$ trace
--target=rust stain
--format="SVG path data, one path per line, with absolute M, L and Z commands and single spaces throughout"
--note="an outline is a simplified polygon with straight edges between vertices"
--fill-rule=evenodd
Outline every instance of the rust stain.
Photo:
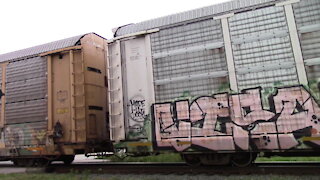
M 177 145 L 190 145 L 193 144 L 189 141 L 179 141 L 178 140 Z
M 31 151 L 42 151 L 45 149 L 42 147 L 28 147 L 30 148 L 26 148 L 26 150 Z
M 152 143 L 150 142 L 138 142 L 134 143 L 129 143 L 128 146 L 152 146 Z
M 302 140 L 305 141 L 319 141 L 320 139 L 320 137 L 303 137 Z

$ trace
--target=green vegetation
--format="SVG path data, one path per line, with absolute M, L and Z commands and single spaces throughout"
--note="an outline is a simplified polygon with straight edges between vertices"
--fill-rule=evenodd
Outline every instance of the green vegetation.
M 256 162 L 257 161 L 320 161 L 320 157 L 283 157 L 275 156 L 270 158 L 262 157 L 257 158 Z
M 168 154 L 164 154 L 148 156 L 134 157 L 128 156 L 124 158 L 120 158 L 116 156 L 111 156 L 106 158 L 113 162 L 183 162 L 179 154 L 171 153 L 166 153 Z

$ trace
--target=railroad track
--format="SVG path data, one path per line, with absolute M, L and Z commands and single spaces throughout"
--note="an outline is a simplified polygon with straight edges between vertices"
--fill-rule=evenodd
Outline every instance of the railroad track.
M 107 162 L 90 162 L 88 163 L 74 163 L 67 166 L 62 164 L 56 163 L 44 168 L 17 168 L 10 164 L 1 164 L 0 169 L 10 169 L 14 171 L 20 169 L 21 172 L 38 172 L 71 173 L 69 172 L 78 173 L 111 174 L 130 174 L 139 175 L 143 174 L 148 175 L 157 174 L 166 175 L 170 174 L 175 175 L 201 175 L 199 174 L 208 175 L 261 175 L 265 174 L 290 175 L 319 175 L 320 166 L 320 162 L 256 162 L 250 167 L 243 168 L 224 166 L 209 166 L 191 167 L 183 163 L 139 163 L 133 162 L 129 163 Z
M 208 166 L 192 167 L 188 166 L 184 163 L 102 163 L 90 163 L 74 164 L 67 166 L 60 164 L 55 164 L 51 165 L 44 170 L 47 172 L 63 173 L 76 172 L 96 173 L 101 174 L 170 174 L 183 175 L 187 174 L 194 175 L 202 174 L 211 175 L 235 175 L 268 174 L 291 175 L 299 175 L 304 174 L 315 175 L 319 175 L 320 166 L 320 162 L 258 162 L 249 167 L 243 168 L 223 166 Z

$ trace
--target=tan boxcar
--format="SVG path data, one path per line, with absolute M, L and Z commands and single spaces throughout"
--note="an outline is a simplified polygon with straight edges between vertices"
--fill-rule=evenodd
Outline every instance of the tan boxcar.
M 106 44 L 105 39 L 93 33 L 90 33 L 10 53 L 2 55 L 0 57 L 1 66 L 0 71 L 1 96 L 0 141 L 0 155 L 3 160 L 8 159 L 13 160 L 16 164 L 23 165 L 41 164 L 46 163 L 50 160 L 62 160 L 66 163 L 72 162 L 75 154 L 97 152 L 109 147 L 106 143 L 109 138 L 107 130 L 106 115 L 107 110 L 106 83 L 105 61 L 106 55 Z

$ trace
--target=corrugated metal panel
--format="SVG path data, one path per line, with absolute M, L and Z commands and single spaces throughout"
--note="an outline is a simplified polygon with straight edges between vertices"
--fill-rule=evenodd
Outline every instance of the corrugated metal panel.
M 117 30 L 116 35 L 119 36 L 132 33 L 155 28 L 169 25 L 185 21 L 186 21 L 209 16 L 207 17 L 218 15 L 224 13 L 240 10 L 251 9 L 256 6 L 256 7 L 264 6 L 270 4 L 274 4 L 274 2 L 278 2 L 282 0 L 236 0 L 228 2 L 201 8 L 172 15 L 167 16 L 138 23 L 122 27 Z
M 39 145 L 44 145 L 46 141 L 46 134 L 47 122 L 36 122 L 34 123 L 29 123 L 17 124 L 7 125 L 5 128 L 5 143 L 6 147 L 13 147 L 17 148 L 22 146 Z
M 157 85 L 156 84 L 155 89 L 156 101 L 159 102 L 169 102 L 179 98 L 185 99 L 186 98 L 195 97 L 203 95 L 208 95 L 216 93 L 225 91 L 228 87 L 228 81 L 227 77 L 222 77 L 218 78 L 210 78 L 201 80 L 187 81 L 180 82 L 167 84 L 159 86 Z
M 320 104 L 320 65 L 314 65 L 312 66 L 306 66 L 306 69 L 309 82 L 309 86 L 313 96 L 317 99 Z
M 220 21 L 216 20 L 205 20 L 207 21 L 202 21 L 195 23 L 185 25 L 161 30 L 160 32 L 152 34 L 152 39 L 151 40 L 153 52 L 156 53 L 166 51 L 172 51 L 172 50 L 195 46 L 203 44 L 208 44 L 211 42 L 221 41 L 222 39 L 221 29 Z
M 153 60 L 153 70 L 154 76 L 156 101 L 168 101 L 183 96 L 198 96 L 206 94 L 211 94 L 227 84 L 227 73 L 225 73 L 227 69 L 223 44 L 223 39 L 221 25 L 219 20 L 210 19 L 166 29 L 161 30 L 158 32 L 151 35 L 151 40 Z M 215 71 L 215 75 L 211 73 Z
M 16 51 L 5 54 L 0 55 L 0 62 L 2 62 L 20 58 L 31 56 L 50 51 L 68 47 L 73 46 L 75 46 L 79 41 L 85 34 L 83 35 L 76 36 L 69 38 L 65 39 L 56 41 L 49 43 L 33 47 Z
M 296 23 L 299 31 L 300 33 L 300 39 L 303 56 L 304 60 L 320 57 L 320 50 L 319 52 L 320 44 L 320 1 L 318 0 L 304 0 L 300 2 L 293 5 Z
M 302 0 L 298 3 L 293 4 L 294 13 L 296 22 L 298 29 L 304 26 L 314 25 L 315 24 L 320 24 L 320 1 L 318 0 Z
M 312 32 L 300 34 L 300 40 L 302 51 L 303 56 L 304 60 L 316 58 L 320 57 L 320 50 L 319 52 L 320 46 L 320 31 L 315 31 L 317 32 Z M 320 12 L 320 9 L 319 10 Z
M 241 13 L 235 15 L 229 19 L 231 39 L 233 43 L 234 62 L 237 74 L 238 89 L 243 89 L 261 86 L 264 88 L 271 88 L 277 85 L 293 85 L 298 83 L 296 70 L 294 63 L 295 63 L 285 15 L 283 7 L 277 7 L 274 6 Z M 239 39 L 250 39 L 250 41 L 244 41 L 240 42 Z M 262 36 L 266 34 L 272 34 L 275 36 Z M 280 32 L 283 32 L 279 35 L 274 35 Z
M 47 82 L 46 77 L 41 77 L 39 78 L 35 78 L 22 81 L 18 81 L 9 83 L 6 86 L 6 103 L 18 102 L 23 101 L 38 99 L 42 99 L 46 97 L 47 91 Z
M 257 10 L 241 13 L 237 14 L 230 18 L 229 24 L 232 38 L 241 38 L 249 36 L 257 36 L 262 35 L 265 33 L 272 32 L 276 32 L 280 30 L 287 30 L 286 23 L 286 19 L 283 7 L 268 7 L 270 8 L 265 8 Z
M 226 66 L 224 54 L 224 48 L 219 49 L 209 50 L 190 54 L 186 54 L 158 59 L 154 61 L 154 72 L 155 80 L 158 80 L 183 76 L 207 73 L 217 71 L 226 71 Z
M 320 102 L 320 50 L 319 52 L 320 46 L 320 0 L 303 0 L 298 3 L 294 4 L 293 7 L 294 13 L 300 40 L 303 58 L 305 63 L 307 75 L 309 83 L 310 90 L 313 96 Z
M 35 78 L 41 77 L 45 77 L 46 76 L 47 68 L 47 62 L 45 58 L 40 57 L 36 57 L 30 59 L 12 62 L 9 63 L 7 68 L 6 77 L 6 82 L 8 83 L 18 81 Z
M 13 103 L 6 104 L 5 111 L 6 124 L 12 124 L 29 122 L 46 121 L 47 115 L 47 100 L 43 99 L 39 100 L 36 100 L 23 102 Z

